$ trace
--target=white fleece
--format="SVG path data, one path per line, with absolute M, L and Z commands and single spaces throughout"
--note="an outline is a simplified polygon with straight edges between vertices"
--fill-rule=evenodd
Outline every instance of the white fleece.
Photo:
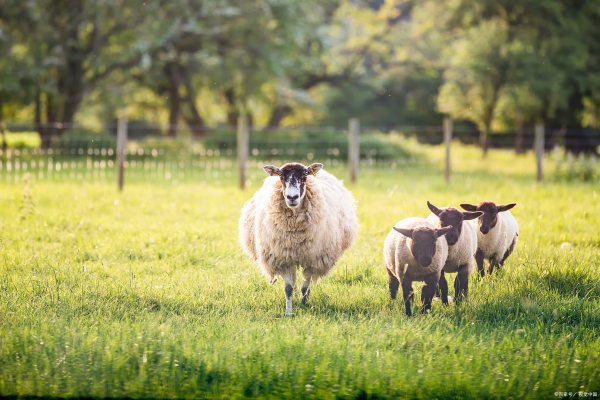
M 296 268 L 300 266 L 314 278 L 322 277 L 328 274 L 346 249 L 350 247 L 356 239 L 358 230 L 355 201 L 342 182 L 324 170 L 320 170 L 316 176 L 308 175 L 306 183 L 306 194 L 301 207 L 295 210 L 290 209 L 286 206 L 282 193 L 283 187 L 279 177 L 267 177 L 263 185 L 243 207 L 239 223 L 239 240 L 244 251 L 257 262 L 263 274 L 272 282 L 279 276 L 286 274 L 295 275 Z

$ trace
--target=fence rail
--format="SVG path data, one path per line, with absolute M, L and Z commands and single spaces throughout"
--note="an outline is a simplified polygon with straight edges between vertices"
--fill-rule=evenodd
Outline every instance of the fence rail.
M 376 167 L 381 166 L 392 168 L 420 163 L 420 159 L 409 152 L 403 146 L 395 144 L 382 134 L 372 135 L 372 128 L 360 128 L 357 121 L 346 130 L 334 130 L 327 128 L 308 130 L 288 129 L 268 133 L 253 131 L 247 141 L 247 170 L 250 178 L 258 176 L 264 163 L 279 163 L 291 160 L 324 162 L 328 167 L 351 166 L 350 176 L 355 179 L 358 172 L 358 166 Z M 236 137 L 233 132 L 221 133 L 210 135 L 202 140 L 174 141 L 165 141 L 163 137 L 148 137 L 143 140 L 135 139 L 126 144 L 123 163 L 127 180 L 151 179 L 176 182 L 182 180 L 210 177 L 216 178 L 241 176 L 238 161 L 238 153 Z M 38 179 L 95 181 L 100 180 L 117 180 L 118 151 L 116 138 L 110 135 L 85 139 L 65 135 L 50 148 L 11 148 L 0 151 L 0 182 L 19 182 L 25 174 L 30 174 Z M 465 131 L 463 127 L 456 127 L 448 120 L 445 132 L 442 126 L 422 127 L 399 127 L 397 131 L 404 131 L 406 136 L 416 136 L 419 142 L 440 144 L 446 138 L 446 156 L 445 160 L 446 178 L 450 179 L 451 164 L 450 153 L 451 140 L 470 143 L 476 139 L 472 131 Z M 537 148 L 538 164 L 543 157 L 543 150 L 547 151 L 560 145 L 567 149 L 574 148 L 599 150 L 593 144 L 600 141 L 600 131 L 584 131 L 547 129 L 544 134 L 544 144 Z M 491 147 L 514 147 L 516 134 L 491 135 Z M 523 149 L 532 149 L 534 142 L 534 130 L 526 130 L 519 136 Z

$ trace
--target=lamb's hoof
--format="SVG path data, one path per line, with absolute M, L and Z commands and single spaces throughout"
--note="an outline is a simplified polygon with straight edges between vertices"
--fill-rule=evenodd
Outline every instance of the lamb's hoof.
M 285 317 L 292 317 L 293 315 L 294 314 L 290 311 L 286 311 L 285 313 Z

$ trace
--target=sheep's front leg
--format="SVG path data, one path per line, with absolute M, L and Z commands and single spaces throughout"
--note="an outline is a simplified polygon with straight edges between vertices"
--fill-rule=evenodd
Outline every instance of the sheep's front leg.
M 301 288 L 302 300 L 302 304 L 306 304 L 307 303 L 310 292 L 310 288 L 312 277 L 310 273 L 305 270 L 303 272 L 303 279 Z
M 432 300 L 434 296 L 437 285 L 440 279 L 440 272 L 438 272 L 425 277 L 425 285 L 423 286 L 421 295 L 422 301 L 422 307 L 421 312 L 426 313 L 431 310 L 431 306 Z
M 460 267 L 460 268 L 455 279 L 454 285 L 455 289 L 455 293 L 456 301 L 459 302 L 466 298 L 468 294 L 468 287 L 469 269 L 468 265 L 464 265 Z
M 475 259 L 477 264 L 478 270 L 482 278 L 485 274 L 484 265 L 484 258 L 482 250 L 478 249 L 477 250 L 475 254 Z
M 413 296 L 412 284 L 412 280 L 408 277 L 405 275 L 402 279 L 403 300 L 404 300 L 405 307 L 405 311 L 407 316 L 411 316 L 412 315 L 411 306 L 411 299 Z
M 448 303 L 448 284 L 443 271 L 442 271 L 440 276 L 439 283 L 437 286 L 436 293 L 438 288 L 441 293 L 441 297 L 442 303 L 447 305 Z
M 491 275 L 493 271 L 495 268 L 499 268 L 499 265 L 497 260 L 495 257 L 495 256 L 490 259 L 489 268 L 489 274 Z
M 396 298 L 398 289 L 400 284 L 400 283 L 397 277 L 390 270 L 386 268 L 388 275 L 388 283 L 391 299 L 393 300 Z
M 284 288 L 286 300 L 285 316 L 292 316 L 292 297 L 294 289 L 295 283 L 295 271 L 290 271 L 283 274 L 284 284 Z

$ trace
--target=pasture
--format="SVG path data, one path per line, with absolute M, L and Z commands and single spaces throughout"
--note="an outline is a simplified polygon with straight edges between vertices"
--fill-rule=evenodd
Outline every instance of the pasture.
M 189 398 L 238 398 L 256 396 L 267 398 L 555 398 L 555 392 L 600 392 L 600 189 L 597 181 L 583 182 L 551 179 L 535 184 L 532 155 L 517 157 L 507 151 L 492 151 L 484 161 L 476 149 L 457 147 L 454 181 L 449 185 L 444 184 L 439 147 L 427 153 L 428 160 L 409 166 L 363 168 L 358 183 L 348 186 L 358 201 L 359 241 L 346 253 L 330 276 L 313 286 L 309 304 L 302 307 L 296 294 L 294 316 L 285 318 L 282 280 L 271 287 L 240 250 L 236 236 L 240 208 L 262 181 L 263 171 L 253 171 L 247 191 L 236 189 L 235 173 L 178 182 L 139 179 L 126 185 L 124 193 L 118 194 L 113 181 L 36 180 L 4 183 L 0 192 L 0 395 L 72 397 Z M 401 300 L 390 301 L 382 258 L 382 243 L 392 225 L 403 217 L 428 214 L 426 199 L 441 207 L 486 199 L 519 203 L 513 212 L 520 224 L 520 243 L 503 269 L 481 280 L 473 275 L 469 301 L 459 306 L 434 301 L 432 314 L 405 317 Z M 347 180 L 347 171 L 340 164 L 329 170 Z M 414 284 L 419 302 L 420 284 Z

